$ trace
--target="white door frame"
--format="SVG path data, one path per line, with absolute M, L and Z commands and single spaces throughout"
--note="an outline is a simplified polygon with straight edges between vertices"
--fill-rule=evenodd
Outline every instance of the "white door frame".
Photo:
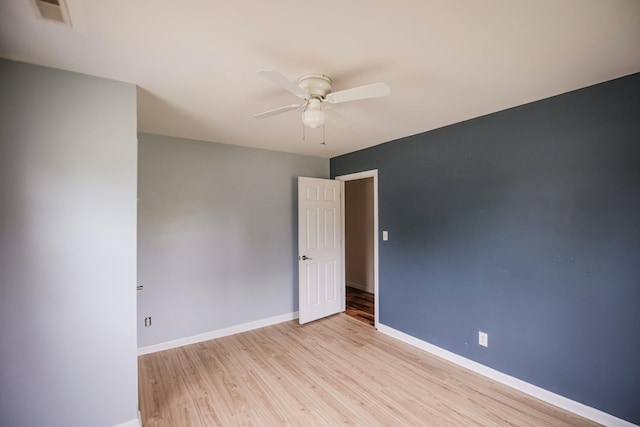
M 378 216 L 378 169 L 371 170 L 345 175 L 335 177 L 336 180 L 341 181 L 341 214 L 343 219 L 342 224 L 342 265 L 346 267 L 345 238 L 345 196 L 345 182 L 367 178 L 373 178 L 373 210 L 374 218 L 373 225 L 374 247 L 374 327 L 378 330 L 379 320 L 379 288 L 378 249 L 379 245 L 378 240 L 379 235 Z M 345 298 L 342 299 L 342 311 L 345 311 Z M 343 289 L 346 289 L 346 278 L 343 276 Z

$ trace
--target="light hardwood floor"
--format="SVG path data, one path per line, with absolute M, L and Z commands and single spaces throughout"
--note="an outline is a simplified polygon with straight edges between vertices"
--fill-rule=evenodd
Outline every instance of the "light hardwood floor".
M 236 335 L 139 357 L 140 407 L 144 426 L 326 426 L 347 425 L 372 426 L 591 426 L 596 424 L 547 404 L 384 335 L 367 325 L 342 314 L 301 326 L 292 321 Z

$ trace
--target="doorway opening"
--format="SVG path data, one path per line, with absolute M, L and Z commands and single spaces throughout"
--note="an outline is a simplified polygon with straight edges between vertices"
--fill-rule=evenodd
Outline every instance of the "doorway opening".
M 378 226 L 377 203 L 377 170 L 342 176 L 335 179 L 343 181 L 342 202 L 343 217 L 344 255 L 343 260 L 346 290 L 345 295 L 345 313 L 376 328 L 378 323 L 378 247 L 377 234 Z

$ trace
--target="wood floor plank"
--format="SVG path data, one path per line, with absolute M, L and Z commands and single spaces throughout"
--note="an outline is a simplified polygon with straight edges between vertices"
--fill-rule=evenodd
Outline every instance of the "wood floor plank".
M 293 321 L 214 340 L 143 356 L 139 359 L 140 405 L 144 426 L 331 426 L 336 425 L 371 426 L 593 426 L 597 424 L 557 408 L 380 333 L 366 324 L 342 314 L 301 326 Z

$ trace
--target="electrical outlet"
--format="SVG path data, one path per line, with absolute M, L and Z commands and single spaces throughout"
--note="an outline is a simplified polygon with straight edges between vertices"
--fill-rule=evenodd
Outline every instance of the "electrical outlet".
M 145 327 L 150 327 L 151 325 L 151 317 L 145 317 Z
M 485 332 L 479 331 L 479 345 L 486 347 L 488 347 L 488 334 Z

